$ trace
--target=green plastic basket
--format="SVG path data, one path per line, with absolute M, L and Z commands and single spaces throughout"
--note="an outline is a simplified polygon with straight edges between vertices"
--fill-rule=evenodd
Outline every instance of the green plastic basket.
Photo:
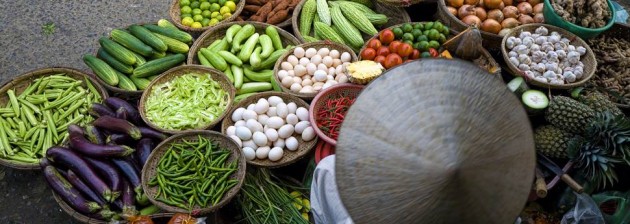
M 545 19 L 545 23 L 559 27 L 567 30 L 583 39 L 587 39 L 592 38 L 609 29 L 614 24 L 614 20 L 616 16 L 614 8 L 610 0 L 607 0 L 607 3 L 611 12 L 611 18 L 609 22 L 603 27 L 594 29 L 590 28 L 583 27 L 572 23 L 565 20 L 557 14 L 551 5 L 550 0 L 544 0 L 543 14 Z

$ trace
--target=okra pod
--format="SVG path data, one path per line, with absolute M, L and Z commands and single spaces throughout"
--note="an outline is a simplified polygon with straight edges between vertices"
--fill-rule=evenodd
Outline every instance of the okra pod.
M 4 150 L 4 153 L 7 155 L 13 155 L 13 151 L 9 143 L 8 136 L 6 135 L 5 128 L 5 122 L 0 121 L 0 144 Z
M 45 129 L 41 128 L 40 130 L 39 128 L 39 132 L 37 144 L 33 150 L 39 152 L 41 156 L 45 155 L 45 153 L 41 153 L 45 150 L 41 150 L 43 145 L 44 145 L 45 138 L 46 132 L 45 134 Z
M 48 132 L 50 132 L 51 136 L 53 136 L 56 140 L 58 137 L 57 131 L 55 126 L 53 117 L 51 115 L 50 111 L 44 111 L 44 118 L 46 121 Z M 52 137 L 50 140 L 52 141 Z
M 83 119 L 84 117 L 84 115 L 80 114 L 77 116 L 76 116 L 70 120 L 66 123 L 58 127 L 57 126 L 57 131 L 63 131 L 67 130 L 67 129 L 70 124 L 77 123 Z
M 33 84 L 32 84 L 25 89 L 18 97 L 20 99 L 24 99 L 24 98 L 32 93 L 37 89 L 42 80 L 43 79 L 39 79 Z
M 12 106 L 13 110 L 17 117 L 20 113 L 20 106 L 16 97 L 15 94 L 14 90 L 10 89 L 6 91 L 9 98 L 11 106 Z
M 60 125 L 62 120 L 64 119 L 74 112 L 85 103 L 85 100 L 80 100 L 75 102 L 66 110 L 66 111 L 57 118 L 55 120 L 55 124 L 59 124 Z
M 30 111 L 29 107 L 22 107 L 22 109 L 27 119 L 32 126 L 37 126 L 39 124 L 38 120 L 34 117 L 33 113 Z

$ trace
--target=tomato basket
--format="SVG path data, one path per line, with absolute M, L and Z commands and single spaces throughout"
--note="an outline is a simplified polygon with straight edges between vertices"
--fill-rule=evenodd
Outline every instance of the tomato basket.
M 309 112 L 309 120 L 317 135 L 326 142 L 335 147 L 337 140 L 330 137 L 322 131 L 320 127 L 317 122 L 320 118 L 317 112 L 323 107 L 327 107 L 326 102 L 334 97 L 341 95 L 341 96 L 356 99 L 363 89 L 365 87 L 362 85 L 348 84 L 337 84 L 326 89 L 317 94 L 310 105 Z

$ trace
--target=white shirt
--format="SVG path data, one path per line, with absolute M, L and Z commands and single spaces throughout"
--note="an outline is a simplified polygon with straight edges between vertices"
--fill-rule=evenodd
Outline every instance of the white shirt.
M 313 181 L 311 185 L 311 209 L 316 224 L 353 224 L 353 222 L 342 203 L 338 191 L 335 179 L 335 155 L 330 155 L 321 160 L 319 164 L 316 167 L 313 175 Z

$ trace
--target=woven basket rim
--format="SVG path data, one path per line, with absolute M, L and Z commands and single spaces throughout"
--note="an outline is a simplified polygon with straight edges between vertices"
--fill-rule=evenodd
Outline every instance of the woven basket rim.
M 169 9 L 169 15 L 171 19 L 175 26 L 176 26 L 181 30 L 191 33 L 196 33 L 203 32 L 216 26 L 221 24 L 228 23 L 234 20 L 239 16 L 243 9 L 245 5 L 245 1 L 239 1 L 236 6 L 234 13 L 228 18 L 221 21 L 213 26 L 209 26 L 200 28 L 194 28 L 186 26 L 181 23 L 180 14 L 181 16 L 179 5 L 179 0 L 173 0 L 173 1 Z
M 299 137 L 295 136 L 302 136 L 295 133 L 291 136 L 296 137 L 299 143 L 298 149 L 294 151 L 284 150 L 284 154 L 281 160 L 274 162 L 267 159 L 264 160 L 256 159 L 252 161 L 247 161 L 248 164 L 265 168 L 276 168 L 289 165 L 305 157 L 315 146 L 318 140 L 317 135 L 313 140 L 306 142 Z M 257 102 L 261 98 L 267 98 L 271 96 L 277 96 L 283 98 L 285 103 L 294 102 L 299 107 L 309 108 L 309 106 L 303 99 L 286 93 L 269 91 L 267 92 L 261 92 L 247 97 L 240 101 L 230 109 L 228 116 L 222 121 L 221 132 L 227 135 L 227 128 L 235 123 L 230 119 L 235 110 L 242 107 L 246 109 L 249 104 Z M 293 159 L 286 159 L 288 153 L 298 153 Z
M 105 88 L 97 81 L 97 78 L 91 75 L 80 70 L 68 67 L 46 67 L 32 70 L 14 77 L 3 84 L 0 88 L 0 96 L 5 95 L 6 91 L 13 88 L 16 85 L 18 85 L 26 81 L 40 77 L 50 75 L 61 73 L 69 74 L 73 76 L 80 76 L 88 79 L 99 93 L 102 99 L 109 97 L 109 95 Z M 39 163 L 32 163 L 32 164 L 14 161 L 2 158 L 0 158 L 0 165 L 20 170 L 40 170 Z M 20 91 L 15 93 L 18 94 L 23 91 Z
M 303 43 L 292 34 L 285 30 L 275 25 L 268 24 L 259 22 L 249 21 L 233 21 L 214 26 L 204 32 L 195 40 L 193 44 L 190 48 L 188 54 L 187 63 L 188 65 L 199 64 L 197 56 L 197 52 L 202 48 L 209 46 L 211 42 L 205 43 L 207 39 L 210 39 L 215 37 L 214 33 L 218 33 L 225 37 L 225 31 L 231 26 L 236 24 L 241 25 L 251 24 L 257 29 L 265 29 L 269 26 L 275 27 L 279 34 L 282 41 L 293 45 L 297 45 Z
M 142 95 L 139 102 L 138 109 L 143 120 L 148 126 L 159 131 L 171 134 L 178 134 L 193 130 L 203 130 L 212 128 L 222 120 L 230 109 L 235 97 L 236 90 L 232 84 L 223 73 L 215 69 L 208 67 L 197 65 L 182 65 L 170 69 L 159 76 L 152 81 L 150 83 L 145 90 Z M 147 118 L 145 110 L 145 103 L 151 93 L 152 88 L 159 83 L 170 80 L 176 76 L 182 75 L 176 73 L 186 69 L 189 72 L 206 73 L 211 75 L 213 80 L 219 82 L 228 95 L 228 103 L 222 114 L 218 116 L 215 120 L 199 128 L 184 130 L 175 130 L 165 129 L 154 124 Z
M 301 47 L 305 49 L 312 48 L 320 49 L 326 47 L 332 50 L 333 49 L 340 51 L 340 53 L 345 52 L 350 53 L 351 57 L 351 62 L 354 62 L 358 60 L 358 56 L 351 48 L 346 45 L 327 40 L 322 41 L 303 43 L 298 45 L 290 49 L 281 56 L 276 62 L 274 66 L 273 73 L 274 78 L 282 90 L 284 92 L 306 100 L 312 100 L 316 96 L 318 92 L 308 94 L 291 91 L 290 89 L 283 86 L 281 80 L 279 80 L 278 73 L 280 70 L 282 61 L 285 62 L 288 57 L 293 54 L 294 50 L 298 47 Z
M 441 11 L 445 12 L 446 16 L 451 20 L 456 22 L 458 25 L 467 27 L 470 26 L 466 24 L 458 18 L 448 12 L 447 7 L 445 0 L 438 0 L 438 13 L 441 9 Z M 480 29 L 481 34 L 497 40 L 504 38 L 500 36 L 500 35 L 484 31 Z M 457 30 L 460 32 L 463 30 Z
M 319 138 L 323 139 L 327 143 L 333 145 L 331 146 L 336 146 L 337 140 L 331 138 L 321 131 L 321 130 L 317 124 L 315 110 L 319 101 L 323 99 L 329 99 L 330 94 L 334 92 L 335 93 L 343 89 L 347 89 L 348 91 L 357 92 L 357 97 L 365 88 L 365 86 L 356 84 L 342 83 L 344 84 L 338 84 L 324 90 L 317 94 L 311 103 L 309 107 L 309 120 L 311 124 Z
M 593 52 L 589 45 L 582 39 L 578 36 L 558 27 L 546 24 L 534 23 L 532 24 L 527 24 L 516 27 L 503 37 L 501 44 L 501 52 L 506 63 L 509 72 L 514 76 L 523 76 L 527 82 L 535 86 L 552 89 L 569 89 L 583 85 L 592 78 L 595 73 L 597 66 L 597 62 Z M 582 79 L 578 80 L 575 82 L 561 85 L 545 83 L 540 82 L 533 79 L 526 78 L 519 69 L 510 62 L 506 46 L 506 42 L 509 37 L 515 36 L 524 31 L 533 31 L 542 26 L 548 29 L 550 33 L 554 31 L 560 33 L 562 36 L 571 40 L 570 44 L 576 46 L 581 46 L 586 48 L 586 54 L 580 57 L 580 61 L 584 63 L 584 73 Z M 591 61 L 595 64 L 587 64 L 587 60 Z
M 163 154 L 157 155 L 167 149 L 170 144 L 191 136 L 198 136 L 200 135 L 213 141 L 217 141 L 222 143 L 222 147 L 232 150 L 230 160 L 237 158 L 238 160 L 238 167 L 236 172 L 231 175 L 233 177 L 235 176 L 238 182 L 234 187 L 225 193 L 221 201 L 215 205 L 193 211 L 193 215 L 204 215 L 214 211 L 228 204 L 228 203 L 240 190 L 244 181 L 246 169 L 246 164 L 245 159 L 238 145 L 234 140 L 219 132 L 207 130 L 190 130 L 169 137 L 156 146 L 149 156 L 141 172 L 141 181 L 143 190 L 148 197 L 151 203 L 168 212 L 185 213 L 189 213 L 189 211 L 181 208 L 167 205 L 154 199 L 153 195 L 150 195 L 150 189 L 157 187 L 148 187 L 148 181 L 152 174 L 150 170 L 159 160 Z M 228 145 L 223 145 L 223 143 L 230 144 Z
M 409 7 L 414 4 L 417 4 L 424 1 L 425 0 L 375 0 L 384 4 L 386 4 L 393 5 L 399 7 Z

